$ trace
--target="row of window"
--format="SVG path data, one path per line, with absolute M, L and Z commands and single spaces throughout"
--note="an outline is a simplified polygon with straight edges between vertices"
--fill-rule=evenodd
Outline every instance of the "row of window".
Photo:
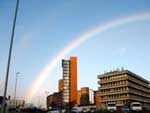
M 63 67 L 62 65 L 63 69 L 65 68 L 69 68 L 70 65 L 64 65 L 63 63 Z
M 102 100 L 104 100 L 115 99 L 126 98 L 130 95 L 126 93 L 122 93 L 124 94 L 117 94 L 111 95 L 101 96 Z
M 63 76 L 65 74 L 69 74 L 71 72 L 69 71 L 63 71 Z
M 62 65 L 69 65 L 70 61 L 68 60 L 63 60 Z
M 111 93 L 115 92 L 128 91 L 128 87 L 120 87 L 116 88 L 106 89 L 100 90 L 100 93 Z
M 147 92 L 149 91 L 149 89 L 144 87 L 144 86 L 134 83 L 129 81 L 129 86 L 134 87 L 136 89 L 141 90 Z
M 128 103 L 128 100 L 120 100 L 116 101 L 117 106 L 119 104 L 123 104 L 124 105 Z M 102 103 L 107 104 L 105 102 Z
M 64 99 L 65 104 L 66 103 L 69 103 L 69 100 L 68 99 Z
M 65 86 L 62 88 L 65 90 L 69 90 L 69 87 Z
M 124 84 L 127 84 L 129 82 L 126 80 L 121 80 L 123 81 L 118 81 L 106 83 L 101 84 L 101 87 L 109 87 L 116 86 Z
M 63 94 L 66 98 L 68 96 L 69 98 L 69 91 L 68 90 L 64 90 L 63 93 Z
M 69 77 L 69 73 L 63 73 L 63 77 Z
M 65 81 L 63 85 L 69 87 L 69 81 L 65 80 Z
M 105 81 L 110 80 L 123 78 L 128 76 L 125 74 L 121 74 L 123 75 L 116 75 L 105 77 L 100 78 L 100 81 Z
M 65 76 L 64 75 L 63 80 L 69 80 L 69 76 Z
M 64 68 L 63 67 L 63 71 L 69 71 L 71 69 L 68 67 Z

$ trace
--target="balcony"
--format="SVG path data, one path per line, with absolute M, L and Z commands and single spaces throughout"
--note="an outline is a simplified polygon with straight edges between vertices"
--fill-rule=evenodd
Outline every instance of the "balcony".
M 97 88 L 100 90 L 105 89 L 116 88 L 128 86 L 128 83 L 124 84 L 120 84 L 113 86 L 115 85 L 109 86 L 105 86 Z
M 127 76 L 123 77 L 114 79 L 110 79 L 102 80 L 98 81 L 98 84 L 108 83 L 120 81 L 125 80 L 129 79 L 128 78 Z
M 145 87 L 146 88 L 150 89 L 150 87 L 148 86 L 149 85 L 133 77 L 129 76 L 129 80 L 130 80 L 140 85 L 141 86 Z
M 145 92 L 150 93 L 150 91 L 145 88 L 142 87 L 144 86 L 137 85 L 131 82 L 127 83 L 129 84 L 129 86 L 134 88 L 140 91 L 141 91 Z
M 130 98 L 128 97 L 123 97 L 121 98 L 112 98 L 102 99 L 101 102 L 102 102 L 115 101 L 122 100 L 126 100 Z
M 117 91 L 113 92 L 106 92 L 100 93 L 101 96 L 110 95 L 121 94 L 128 93 L 127 89 L 126 91 L 121 91 L 115 92 Z
M 129 93 L 135 94 L 141 96 L 145 97 L 150 98 L 150 94 L 146 93 L 145 93 L 142 91 L 137 90 L 129 88 Z

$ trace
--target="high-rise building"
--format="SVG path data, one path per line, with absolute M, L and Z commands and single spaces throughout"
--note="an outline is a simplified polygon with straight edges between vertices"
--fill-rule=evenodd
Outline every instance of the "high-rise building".
M 73 105 L 77 104 L 77 57 L 70 57 L 70 59 L 68 60 L 62 60 L 63 77 L 63 103 L 65 104 L 69 104 L 71 106 L 75 106 Z
M 118 106 L 122 106 L 126 104 L 130 104 L 132 102 L 139 102 L 143 105 L 150 104 L 150 90 L 149 81 L 135 74 L 130 71 L 126 70 L 115 70 L 117 71 L 108 72 L 101 75 L 98 75 L 99 82 L 98 82 L 100 86 L 99 89 L 99 98 L 101 99 L 101 103 L 103 104 L 107 104 L 109 102 L 116 102 L 117 107 Z
M 59 92 L 62 91 L 63 91 L 63 79 L 60 79 L 59 82 L 59 87 L 58 85 Z
M 82 87 L 78 92 L 78 105 L 88 105 L 89 103 L 89 88 L 87 87 Z

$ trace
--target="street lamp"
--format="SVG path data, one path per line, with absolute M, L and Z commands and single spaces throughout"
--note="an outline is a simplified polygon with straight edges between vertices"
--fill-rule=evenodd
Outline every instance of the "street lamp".
M 6 101 L 7 89 L 9 74 L 9 73 L 11 58 L 12 50 L 14 37 L 15 29 L 17 15 L 19 3 L 19 0 L 17 0 L 16 5 L 15 13 L 14 18 L 12 29 L 12 32 L 11 37 L 9 50 L 8 59 L 6 71 L 6 77 L 5 82 L 4 93 L 2 107 L 2 113 L 3 113 L 7 112 L 5 111 L 6 105 Z
M 45 91 L 46 97 L 46 106 L 48 110 L 48 96 L 50 92 L 49 91 Z
M 17 86 L 18 76 L 20 73 L 21 72 L 17 72 L 16 75 L 15 87 L 14 94 L 14 102 L 16 106 L 16 94 Z

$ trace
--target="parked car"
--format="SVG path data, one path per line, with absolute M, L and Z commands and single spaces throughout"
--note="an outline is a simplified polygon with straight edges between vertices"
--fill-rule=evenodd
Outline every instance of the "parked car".
M 107 107 L 107 111 L 108 111 L 112 112 L 117 110 L 116 103 L 114 102 L 108 102 Z
M 150 105 L 144 105 L 142 108 L 143 111 L 150 111 Z
M 81 107 L 73 107 L 71 110 L 74 112 L 78 113 L 82 113 L 83 112 L 83 108 Z
M 9 111 L 16 111 L 16 107 L 17 108 L 15 104 L 9 104 L 11 105 L 7 105 Z
M 124 112 L 129 112 L 130 111 L 129 106 L 125 105 L 126 106 L 122 106 L 121 110 Z
M 90 109 L 91 113 L 95 113 L 96 112 L 96 108 L 92 108 Z
M 133 111 L 141 111 L 142 110 L 142 106 L 141 106 L 140 102 L 132 102 L 130 106 L 130 109 Z
M 61 113 L 61 110 L 59 109 L 52 109 L 47 112 L 48 113 Z
M 88 108 L 84 108 L 83 111 L 83 113 L 87 113 L 90 112 L 90 109 Z

